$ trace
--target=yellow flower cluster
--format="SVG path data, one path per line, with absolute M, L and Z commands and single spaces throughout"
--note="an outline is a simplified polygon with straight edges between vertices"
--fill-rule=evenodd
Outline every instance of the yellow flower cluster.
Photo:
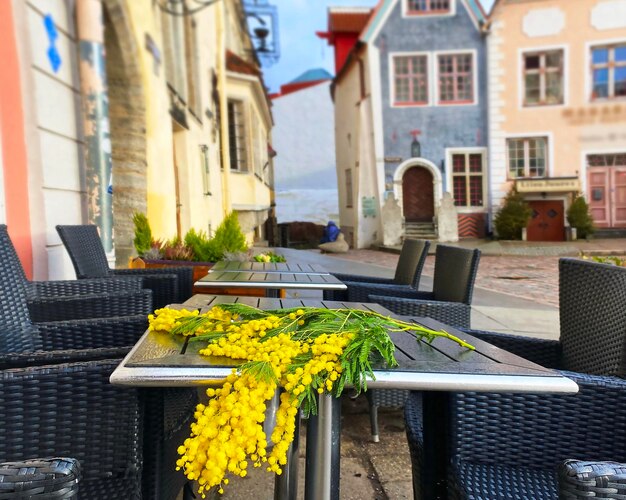
M 298 310 L 282 317 L 275 316 L 243 321 L 217 306 L 201 316 L 212 320 L 201 327 L 201 331 L 224 332 L 223 336 L 213 340 L 199 353 L 208 356 L 222 356 L 244 361 L 244 369 L 232 373 L 220 389 L 207 389 L 208 405 L 198 404 L 190 437 L 177 449 L 181 456 L 177 463 L 177 469 L 183 468 L 187 479 L 198 481 L 200 493 L 204 499 L 208 488 L 217 487 L 222 494 L 224 485 L 228 484 L 227 473 L 246 476 L 249 461 L 255 468 L 265 464 L 268 471 L 280 474 L 287 461 L 287 451 L 294 438 L 298 409 L 305 397 L 313 391 L 318 393 L 331 392 L 342 371 L 340 356 L 354 335 L 350 333 L 323 334 L 313 338 L 295 340 L 293 334 L 297 327 L 304 325 L 303 310 Z M 160 309 L 150 319 L 150 330 L 175 332 L 198 335 L 198 329 L 191 333 L 175 327 L 195 312 Z M 283 388 L 274 428 L 270 437 L 271 447 L 263 430 L 267 401 L 273 397 L 278 387 Z M 285 325 L 294 327 L 287 333 L 268 335 L 272 330 Z

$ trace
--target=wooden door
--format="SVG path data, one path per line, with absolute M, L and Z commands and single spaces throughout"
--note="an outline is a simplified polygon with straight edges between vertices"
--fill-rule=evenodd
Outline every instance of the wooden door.
M 528 225 L 527 230 L 527 237 L 528 241 L 564 241 L 564 206 L 563 201 L 551 200 L 528 201 L 533 212 L 531 220 Z
M 433 177 L 428 169 L 421 167 L 414 167 L 407 170 L 404 175 L 402 180 L 403 200 L 403 211 L 406 222 L 432 222 L 434 215 L 434 192 Z
M 610 227 L 611 223 L 610 193 L 609 190 L 609 167 L 590 167 L 587 174 L 588 186 L 587 200 L 589 204 L 591 214 L 595 224 L 598 227 Z
M 626 166 L 622 167 L 613 167 L 611 170 L 611 217 L 612 227 L 626 227 Z

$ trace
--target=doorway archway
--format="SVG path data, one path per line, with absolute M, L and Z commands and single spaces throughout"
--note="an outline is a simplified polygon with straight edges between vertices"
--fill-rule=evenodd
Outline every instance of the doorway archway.
M 422 221 L 431 222 L 438 209 L 442 194 L 442 179 L 440 170 L 430 161 L 422 158 L 412 158 L 399 165 L 394 173 L 394 194 L 403 210 L 403 215 L 406 221 Z

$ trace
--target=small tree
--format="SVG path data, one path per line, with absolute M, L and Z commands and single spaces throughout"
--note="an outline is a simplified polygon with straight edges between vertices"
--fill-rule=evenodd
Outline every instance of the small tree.
M 223 253 L 228 252 L 234 253 L 237 252 L 245 252 L 248 248 L 245 237 L 242 231 L 238 220 L 238 216 L 236 212 L 230 212 L 218 227 L 212 240 L 218 249 L 222 252 L 222 256 L 219 258 L 223 258 Z
M 567 212 L 567 220 L 571 227 L 575 227 L 577 231 L 577 238 L 586 238 L 595 232 L 594 222 L 589 210 L 589 206 L 584 197 L 579 192 L 575 197 Z
M 134 231 L 135 236 L 133 242 L 138 255 L 142 256 L 150 250 L 152 246 L 152 234 L 148 219 L 145 214 L 137 212 L 133 215 Z
M 532 215 L 532 210 L 526 202 L 521 194 L 514 189 L 512 189 L 505 198 L 502 206 L 495 218 L 494 223 L 499 238 L 509 240 L 520 240 L 522 236 L 522 229 L 526 227 Z

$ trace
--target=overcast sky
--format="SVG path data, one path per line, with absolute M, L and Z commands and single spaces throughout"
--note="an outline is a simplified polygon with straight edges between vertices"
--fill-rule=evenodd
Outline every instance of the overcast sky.
M 327 41 L 319 39 L 315 34 L 316 31 L 327 31 L 327 10 L 329 6 L 374 6 L 378 0 L 270 0 L 269 4 L 278 6 L 279 29 L 281 53 L 280 61 L 271 66 L 264 66 L 263 70 L 266 84 L 272 93 L 278 91 L 281 85 L 293 80 L 308 69 L 323 68 L 334 75 L 334 62 L 333 47 L 327 45 Z M 482 5 L 488 13 L 493 0 L 483 0 Z

